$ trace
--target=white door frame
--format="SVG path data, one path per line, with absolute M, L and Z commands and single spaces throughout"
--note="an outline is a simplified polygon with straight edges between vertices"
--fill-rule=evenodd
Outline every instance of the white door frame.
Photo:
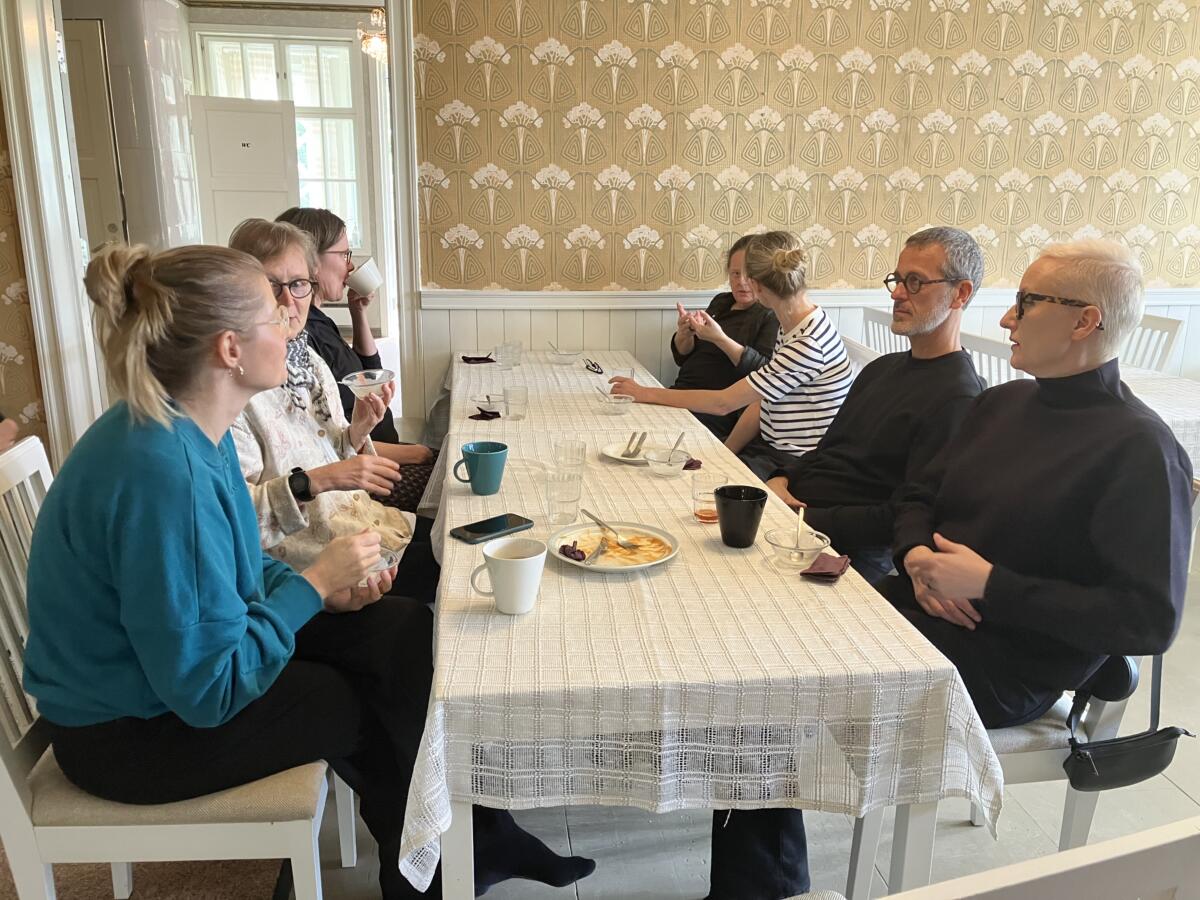
M 411 0 L 386 0 L 389 52 L 392 155 L 394 184 L 397 287 L 395 302 L 398 315 L 398 334 L 401 375 L 401 410 L 404 418 L 423 421 L 426 417 L 423 364 L 421 360 L 419 242 L 419 213 L 416 177 L 417 167 L 415 77 L 413 54 L 413 24 Z
M 81 284 L 86 254 L 76 189 L 76 167 L 70 147 L 70 116 L 64 74 L 59 62 L 61 10 L 56 0 L 0 0 L 0 90 L 4 97 L 16 198 L 51 457 L 55 467 L 61 465 L 68 451 L 106 407 L 107 391 L 92 330 L 91 306 Z

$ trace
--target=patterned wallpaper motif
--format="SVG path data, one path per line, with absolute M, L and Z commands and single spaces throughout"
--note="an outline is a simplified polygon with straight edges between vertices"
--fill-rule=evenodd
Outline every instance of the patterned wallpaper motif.
M 45 443 L 47 439 L 31 312 L 25 277 L 10 161 L 7 130 L 2 107 L 0 107 L 0 412 L 20 422 L 21 436 L 36 434 Z
M 1089 235 L 1113 236 L 1137 248 L 1154 286 L 1200 284 L 1200 4 L 1178 0 L 431 0 L 417 4 L 416 63 L 422 275 L 426 287 L 533 289 L 710 288 L 723 278 L 723 251 L 741 232 L 782 226 L 799 233 L 811 252 L 810 280 L 821 287 L 878 285 L 906 234 L 926 223 L 957 224 L 971 231 L 986 249 L 990 284 L 1012 284 L 1046 241 Z

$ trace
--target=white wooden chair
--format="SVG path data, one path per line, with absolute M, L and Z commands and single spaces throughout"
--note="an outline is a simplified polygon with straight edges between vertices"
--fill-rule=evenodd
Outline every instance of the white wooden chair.
M 907 337 L 893 334 L 891 330 L 892 316 L 889 312 L 879 309 L 863 308 L 863 342 L 866 346 L 880 355 L 896 352 L 906 352 L 910 347 Z
M 1181 320 L 1146 314 L 1126 340 L 1119 354 L 1122 365 L 1164 372 L 1170 360 L 1182 324 Z
M 34 522 L 52 478 L 44 449 L 36 437 L 28 437 L 0 456 L 0 651 L 0 832 L 20 900 L 54 900 L 53 863 L 111 863 L 115 898 L 123 900 L 132 894 L 132 861 L 288 858 L 291 862 L 297 900 L 320 900 L 322 895 L 317 837 L 327 795 L 326 763 L 315 761 L 233 789 L 182 802 L 148 806 L 120 804 L 94 797 L 71 785 L 56 764 L 46 728 L 21 684 L 24 648 L 28 632 L 25 577 Z M 353 855 L 353 796 L 348 787 L 338 786 L 348 801 L 350 827 L 341 834 L 344 865 L 349 830 Z M 339 825 L 347 824 L 339 803 Z
M 994 387 L 1015 379 L 1028 377 L 1026 373 L 1013 368 L 1011 364 L 1011 346 L 1003 341 L 962 332 L 960 339 L 963 349 L 968 352 L 979 375 L 986 382 L 988 387 Z
M 1065 720 L 1073 702 L 1066 695 L 1040 719 L 1023 726 L 988 731 L 1002 768 L 1005 785 L 1062 780 L 1067 778 L 1062 766 L 1069 754 L 1068 731 Z M 1093 696 L 1083 714 L 1078 732 L 1081 739 L 1087 741 L 1105 740 L 1116 736 L 1130 695 L 1137 686 L 1137 661 L 1130 657 L 1113 657 L 1094 681 Z M 880 808 L 855 821 L 846 895 L 852 900 L 865 900 L 869 893 L 884 811 Z M 1086 845 L 1099 796 L 1099 792 L 1080 792 L 1067 787 L 1059 846 L 1061 851 Z M 971 822 L 976 825 L 984 824 L 980 812 L 972 805 Z M 1132 668 L 1132 679 L 1124 674 L 1124 667 Z
M 855 340 L 843 336 L 843 342 L 856 376 L 870 362 L 883 354 Z
M 1063 852 L 892 895 L 895 900 L 1065 900 L 1070 897 L 1091 900 L 1200 900 L 1200 816 L 1097 844 Z M 823 891 L 802 895 L 790 900 L 844 900 L 836 892 Z

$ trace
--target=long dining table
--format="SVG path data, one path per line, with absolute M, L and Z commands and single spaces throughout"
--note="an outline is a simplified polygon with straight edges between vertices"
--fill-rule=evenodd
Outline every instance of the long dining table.
M 586 369 L 583 360 L 557 366 L 543 353 L 528 353 L 518 367 L 452 362 L 449 432 L 424 503 L 438 508 L 432 537 L 443 568 L 435 611 L 436 673 L 408 799 L 399 867 L 414 885 L 424 890 L 442 859 L 444 898 L 473 897 L 472 805 L 517 809 L 587 804 L 637 807 L 647 811 L 792 807 L 859 817 L 854 844 L 874 848 L 876 836 L 860 834 L 864 813 L 886 807 L 897 808 L 890 886 L 894 892 L 929 882 L 937 803 L 956 796 L 978 804 L 993 832 L 1002 805 L 1003 775 L 987 734 L 953 665 L 851 569 L 833 583 L 816 582 L 777 565 L 763 535 L 768 528 L 795 528 L 796 515 L 770 494 L 757 541 L 745 550 L 723 546 L 717 526 L 693 519 L 690 475 L 667 479 L 603 456 L 601 449 L 645 430 L 649 444 L 670 445 L 683 432 L 683 448 L 730 483 L 756 484 L 753 474 L 687 411 L 641 404 L 611 416 L 598 393 L 613 372 L 633 372 L 640 383 L 658 383 L 627 351 L 585 352 L 606 371 L 601 376 Z M 491 599 L 472 591 L 469 574 L 482 562 L 481 548 L 448 538 L 449 528 L 507 512 L 522 514 L 535 522 L 523 535 L 545 540 L 553 533 L 546 511 L 546 475 L 557 440 L 582 439 L 588 444 L 580 504 L 606 519 L 658 526 L 679 540 L 677 556 L 655 567 L 628 573 L 590 573 L 559 559 L 551 546 L 534 610 L 518 617 L 497 613 Z M 499 494 L 479 497 L 450 474 L 462 443 L 474 440 L 501 440 L 510 450 Z M 529 388 L 528 415 L 523 419 L 472 420 L 476 399 L 516 384 Z M 865 896 L 875 859 L 852 859 L 849 894 Z

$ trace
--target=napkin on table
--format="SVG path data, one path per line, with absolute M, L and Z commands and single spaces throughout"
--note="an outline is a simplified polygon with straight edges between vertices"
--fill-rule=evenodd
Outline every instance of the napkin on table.
M 801 572 L 802 576 L 824 581 L 835 582 L 850 566 L 850 557 L 843 555 L 838 556 L 822 553 L 810 567 Z

